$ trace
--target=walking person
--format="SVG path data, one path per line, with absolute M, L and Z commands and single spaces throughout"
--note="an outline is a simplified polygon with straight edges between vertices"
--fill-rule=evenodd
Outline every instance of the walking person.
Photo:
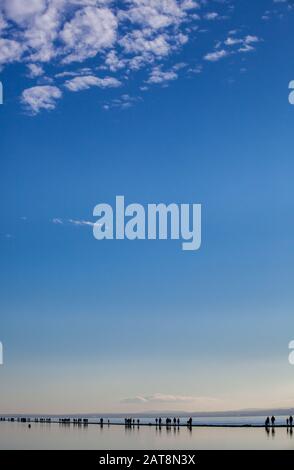
M 274 428 L 275 425 L 275 418 L 273 415 L 271 418 L 271 423 Z

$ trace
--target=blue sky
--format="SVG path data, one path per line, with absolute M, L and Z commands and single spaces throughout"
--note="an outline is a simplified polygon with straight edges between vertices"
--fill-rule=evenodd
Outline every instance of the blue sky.
M 292 157 L 294 109 L 288 102 L 288 85 L 293 77 L 293 2 L 258 1 L 155 2 L 148 0 L 115 3 L 90 1 L 34 0 L 28 9 L 18 0 L 0 1 L 0 50 L 1 78 L 4 88 L 4 105 L 0 107 L 1 274 L 1 310 L 0 339 L 4 344 L 5 364 L 0 369 L 1 391 L 0 408 L 1 412 L 60 412 L 129 411 L 161 409 L 208 410 L 271 406 L 292 406 L 294 368 L 288 364 L 288 343 L 294 336 L 292 280 L 293 276 L 293 161 Z M 114 205 L 115 195 L 124 195 L 127 203 L 201 203 L 203 207 L 202 246 L 198 252 L 183 252 L 179 241 L 95 241 L 91 227 L 93 207 L 102 201 Z

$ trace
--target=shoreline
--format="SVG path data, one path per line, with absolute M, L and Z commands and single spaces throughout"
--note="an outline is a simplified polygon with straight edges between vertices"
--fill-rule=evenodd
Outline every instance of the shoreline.
M 191 429 L 192 428 L 250 428 L 269 429 L 284 428 L 288 429 L 293 430 L 293 426 L 288 426 L 285 424 L 281 424 L 265 426 L 264 424 L 216 424 L 194 423 L 191 425 L 186 424 L 188 423 L 171 424 L 162 423 L 161 425 L 154 423 L 149 423 L 143 422 L 137 423 L 137 422 L 130 424 L 114 422 L 105 422 L 101 423 L 100 421 L 94 422 L 76 422 L 72 421 L 68 422 L 64 422 L 57 420 L 45 421 L 47 420 L 42 421 L 33 419 L 27 419 L 22 421 L 15 418 L 14 420 L 1 418 L 0 422 L 4 422 L 8 423 L 29 425 L 36 424 L 41 424 L 45 425 L 56 424 L 67 427 L 71 426 L 76 427 L 98 426 L 101 428 L 113 426 L 119 426 L 124 427 L 128 429 L 144 427 L 166 428 L 170 429 L 183 428 Z

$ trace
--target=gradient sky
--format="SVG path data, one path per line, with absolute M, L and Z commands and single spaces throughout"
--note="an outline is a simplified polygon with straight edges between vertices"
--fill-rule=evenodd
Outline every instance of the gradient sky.
M 24 34 L 35 26 L 48 7 L 45 1 L 34 0 L 35 10 L 28 13 L 17 0 L 0 2 L 0 32 L 8 43 L 0 43 L 1 80 L 4 87 L 4 105 L 0 107 L 0 188 L 1 202 L 0 243 L 0 339 L 4 346 L 4 366 L 0 366 L 0 412 L 121 412 L 148 410 L 220 410 L 252 407 L 293 406 L 294 368 L 288 364 L 288 342 L 294 338 L 293 301 L 294 256 L 293 251 L 293 142 L 294 108 L 288 101 L 288 83 L 294 79 L 293 46 L 293 2 L 265 0 L 253 1 L 209 1 L 182 7 L 180 20 L 172 10 L 158 27 L 142 8 L 148 4 L 154 9 L 152 0 L 132 1 L 135 18 L 112 37 L 110 27 L 94 30 L 94 43 L 81 41 L 77 24 L 83 8 L 101 8 L 97 2 L 78 1 L 67 12 L 68 25 L 55 27 L 64 35 L 53 43 L 46 37 L 41 44 L 32 45 Z M 180 241 L 96 241 L 89 226 L 80 221 L 93 221 L 93 207 L 102 201 L 113 205 L 116 195 L 124 195 L 127 203 L 199 203 L 203 204 L 202 246 L 198 252 L 182 252 Z M 152 50 L 140 41 L 135 53 L 129 50 L 133 32 L 143 32 L 141 39 L 160 46 L 160 50 Z M 122 62 L 117 68 L 106 61 L 116 53 Z M 96 52 L 97 36 L 106 33 L 106 39 Z M 134 56 L 142 62 L 138 71 L 130 61 Z M 119 14 L 109 1 L 102 7 Z M 164 51 L 159 39 L 162 33 L 168 46 Z M 51 0 L 50 7 L 63 1 Z M 18 49 L 18 43 L 25 45 L 23 52 Z M 64 32 L 71 29 L 71 40 Z

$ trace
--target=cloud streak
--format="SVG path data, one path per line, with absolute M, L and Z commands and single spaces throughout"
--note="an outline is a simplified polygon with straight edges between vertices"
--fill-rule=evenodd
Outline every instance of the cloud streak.
M 174 395 L 158 393 L 151 395 L 143 396 L 139 396 L 128 398 L 121 400 L 121 403 L 130 404 L 173 404 L 189 403 L 193 404 L 209 402 L 218 402 L 218 399 L 209 397 L 195 396 Z
M 94 226 L 94 222 L 82 219 L 66 219 L 58 218 L 54 218 L 50 221 L 54 224 L 57 225 L 72 225 L 77 227 L 88 226 L 92 227 Z

